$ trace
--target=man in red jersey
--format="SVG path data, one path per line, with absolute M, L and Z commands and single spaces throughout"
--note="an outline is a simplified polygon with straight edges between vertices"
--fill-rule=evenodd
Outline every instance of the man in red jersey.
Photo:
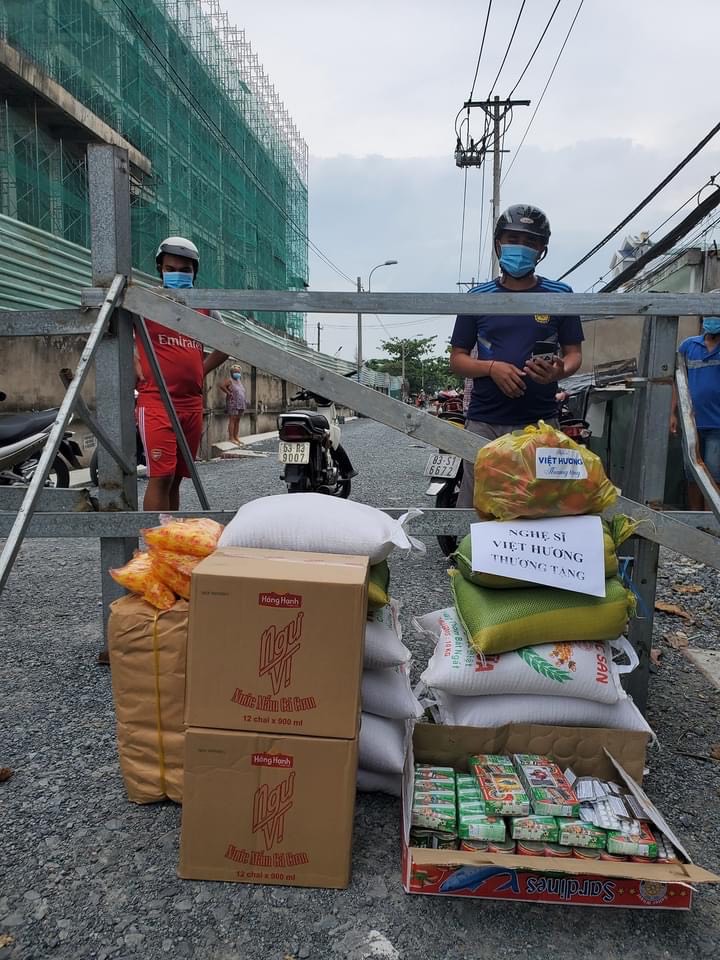
M 144 499 L 144 510 L 149 511 L 179 510 L 179 486 L 183 478 L 190 476 L 157 384 L 141 342 L 136 341 L 136 365 L 138 398 L 136 406 L 136 418 L 146 457 L 148 483 Z M 228 358 L 226 354 L 217 350 L 204 357 L 203 343 L 147 319 L 146 327 L 171 399 L 191 453 L 195 457 L 199 448 L 203 424 L 203 381 L 205 376 Z M 169 237 L 160 244 L 156 256 L 156 266 L 165 288 L 178 289 L 193 287 L 199 265 L 198 250 L 192 242 L 182 237 Z M 200 313 L 214 315 L 203 309 Z

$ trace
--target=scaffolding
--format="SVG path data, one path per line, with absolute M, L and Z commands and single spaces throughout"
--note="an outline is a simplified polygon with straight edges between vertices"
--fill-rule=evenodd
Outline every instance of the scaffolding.
M 191 235 L 201 250 L 203 286 L 232 288 L 303 289 L 307 284 L 307 148 L 241 29 L 232 25 L 216 0 L 5 0 L 0 13 L 0 36 L 152 161 L 152 174 L 133 169 L 131 184 L 132 256 L 135 269 L 152 271 L 158 239 L 172 234 Z M 0 212 L 84 247 L 90 247 L 90 221 L 85 146 L 54 131 L 37 103 L 19 103 L 0 94 Z M 298 339 L 303 335 L 302 315 L 267 312 L 257 319 Z

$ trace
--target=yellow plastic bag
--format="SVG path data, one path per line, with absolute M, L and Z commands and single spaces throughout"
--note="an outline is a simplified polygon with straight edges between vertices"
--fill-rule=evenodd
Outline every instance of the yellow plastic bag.
M 179 554 L 187 554 L 201 558 L 208 556 L 217 549 L 217 544 L 223 529 L 222 525 L 209 518 L 191 518 L 189 519 L 173 520 L 158 527 L 143 530 L 142 534 L 147 544 L 151 549 L 168 551 Z
M 523 430 L 499 437 L 479 450 L 475 463 L 474 507 L 483 515 L 501 520 L 565 516 L 601 513 L 617 500 L 617 491 L 606 475 L 599 457 L 558 430 L 541 421 L 537 426 L 531 425 Z M 563 478 L 562 474 L 570 474 L 571 478 Z
M 603 598 L 547 587 L 528 587 L 511 591 L 499 591 L 478 586 L 469 582 L 457 571 L 451 571 L 451 580 L 456 609 L 474 649 L 482 654 L 498 654 L 537 644 L 583 641 L 612 641 L 622 634 L 635 608 L 635 597 L 615 578 L 606 580 L 606 594 Z
M 180 597 L 186 600 L 190 600 L 191 577 L 194 567 L 201 561 L 201 557 L 161 550 L 150 550 L 152 561 L 152 570 L 159 580 Z
M 383 561 L 370 567 L 369 576 L 368 599 L 368 607 L 369 611 L 379 609 L 388 605 L 390 601 L 389 592 L 390 573 L 387 561 Z
M 132 559 L 121 568 L 112 569 L 109 571 L 114 580 L 129 591 L 142 597 L 154 607 L 160 610 L 169 610 L 177 600 L 173 591 L 160 580 L 154 571 L 152 558 L 149 553 L 136 552 Z
M 537 585 L 525 580 L 501 576 L 472 570 L 471 534 L 467 534 L 460 542 L 456 551 L 451 558 L 464 578 L 474 584 L 494 589 L 514 589 Z M 623 515 L 616 515 L 609 521 L 602 520 L 603 532 L 605 575 L 606 579 L 618 575 L 618 562 L 616 550 L 635 530 L 640 522 Z

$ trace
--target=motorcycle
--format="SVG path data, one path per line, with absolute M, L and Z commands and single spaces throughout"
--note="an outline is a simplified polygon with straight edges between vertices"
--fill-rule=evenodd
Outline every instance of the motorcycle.
M 439 508 L 455 508 L 462 480 L 464 463 L 462 459 L 439 449 L 437 454 L 431 455 L 426 464 L 424 474 L 431 479 L 426 495 L 435 497 L 435 506 Z M 558 403 L 558 420 L 560 430 L 576 442 L 586 446 L 592 433 L 586 418 L 590 391 L 590 387 L 584 387 L 576 392 L 562 391 L 557 395 Z M 453 536 L 439 535 L 437 541 L 444 555 L 448 556 L 457 549 L 457 538 Z M 465 419 L 463 413 L 453 412 L 439 412 L 438 416 L 464 429 Z
M 28 485 L 34 476 L 41 454 L 58 413 L 58 407 L 52 409 L 24 413 L 0 414 L 0 485 Z M 73 438 L 73 432 L 67 431 L 64 435 L 46 483 L 48 487 L 68 488 L 70 480 L 70 469 L 80 469 L 81 465 L 78 458 L 82 456 L 81 448 Z M 0 400 L 5 400 L 5 394 L 0 392 Z
M 303 409 L 291 410 L 280 414 L 277 420 L 279 436 L 278 461 L 285 465 L 281 478 L 285 482 L 288 492 L 315 492 L 343 498 L 349 498 L 351 487 L 351 479 L 357 475 L 344 448 L 340 445 L 341 431 L 334 402 L 311 391 L 302 389 L 291 398 L 292 402 L 308 403 L 314 400 L 318 410 Z

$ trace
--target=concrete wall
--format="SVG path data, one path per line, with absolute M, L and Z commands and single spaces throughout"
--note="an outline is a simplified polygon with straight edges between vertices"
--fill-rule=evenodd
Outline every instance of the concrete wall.
M 77 337 L 18 337 L 2 339 L 0 354 L 0 389 L 7 394 L 7 400 L 0 405 L 0 414 L 21 411 L 38 410 L 58 406 L 62 400 L 64 389 L 59 377 L 61 368 L 75 369 L 86 339 Z M 289 399 L 299 388 L 293 384 L 241 362 L 248 407 L 240 423 L 240 436 L 276 431 L 276 416 L 287 407 Z M 212 446 L 228 439 L 224 395 L 218 388 L 219 383 L 230 375 L 231 360 L 208 375 L 205 384 L 205 425 L 198 460 L 212 459 Z M 88 463 L 96 444 L 95 438 L 80 419 L 76 417 L 71 427 Z M 92 411 L 95 407 L 95 374 L 92 368 L 83 390 L 83 397 Z M 350 412 L 342 408 L 338 412 L 346 415 Z

